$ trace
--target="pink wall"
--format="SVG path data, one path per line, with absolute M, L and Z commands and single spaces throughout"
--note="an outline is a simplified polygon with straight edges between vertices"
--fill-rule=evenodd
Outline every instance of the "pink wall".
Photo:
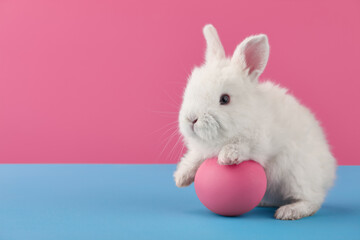
M 314 111 L 325 127 L 335 155 L 340 164 L 360 164 L 360 81 L 358 72 L 360 55 L 360 0 L 328 1 L 283 1 L 252 0 L 246 1 L 194 1 L 190 0 L 172 1 L 80 1 L 50 1 L 46 0 L 18 1 L 2 0 L 0 4 L 0 161 L 4 163 L 15 162 L 134 163 L 176 163 L 180 154 L 181 146 L 174 147 L 177 137 L 171 138 L 171 122 L 175 121 L 186 79 L 193 65 L 201 63 L 205 45 L 202 34 L 203 24 L 212 23 L 217 27 L 227 52 L 231 54 L 237 44 L 248 35 L 261 32 L 268 34 L 271 47 L 270 61 L 262 77 L 273 79 L 285 86 Z

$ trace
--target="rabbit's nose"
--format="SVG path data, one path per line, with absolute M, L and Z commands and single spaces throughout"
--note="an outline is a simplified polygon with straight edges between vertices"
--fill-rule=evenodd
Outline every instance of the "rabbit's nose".
M 188 119 L 187 120 L 191 123 L 192 123 L 193 126 L 198 120 L 199 119 L 195 116 L 190 116 L 186 118 Z

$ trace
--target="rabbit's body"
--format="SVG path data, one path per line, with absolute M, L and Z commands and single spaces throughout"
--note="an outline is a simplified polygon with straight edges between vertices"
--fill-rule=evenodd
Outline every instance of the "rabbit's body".
M 336 162 L 330 151 L 324 134 L 318 122 L 310 111 L 302 105 L 285 89 L 268 82 L 258 83 L 257 79 L 265 67 L 269 51 L 266 36 L 262 35 L 248 38 L 238 46 L 231 60 L 226 58 L 215 29 L 209 25 L 204 28 L 204 32 L 208 45 L 205 64 L 199 68 L 195 68 L 185 90 L 183 103 L 179 116 L 180 130 L 184 138 L 188 151 L 182 159 L 174 175 L 177 186 L 188 186 L 194 179 L 195 173 L 199 166 L 205 159 L 217 156 L 220 164 L 237 164 L 245 160 L 252 159 L 260 163 L 265 169 L 268 182 L 267 190 L 260 206 L 277 206 L 281 207 L 276 211 L 275 217 L 279 219 L 297 219 L 314 214 L 320 207 L 335 178 Z
M 258 85 L 260 90 L 264 96 L 261 109 L 263 122 L 260 123 L 266 136 L 262 137 L 268 140 L 266 152 L 259 151 L 250 157 L 261 159 L 265 157 L 262 163 L 265 168 L 268 180 L 268 184 L 266 193 L 262 201 L 261 205 L 280 206 L 296 201 L 301 200 L 314 203 L 313 213 L 320 207 L 328 190 L 331 186 L 335 177 L 336 162 L 330 151 L 324 134 L 318 122 L 310 111 L 299 103 L 294 97 L 286 93 L 286 90 L 275 85 L 270 82 L 266 82 Z M 297 218 L 302 216 L 287 216 L 291 218 Z

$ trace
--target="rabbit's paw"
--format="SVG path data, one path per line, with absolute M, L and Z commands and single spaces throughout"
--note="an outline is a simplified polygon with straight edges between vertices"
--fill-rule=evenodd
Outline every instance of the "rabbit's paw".
M 185 187 L 190 185 L 194 180 L 195 174 L 191 171 L 183 169 L 177 169 L 174 174 L 174 179 L 177 187 Z
M 244 161 L 247 160 L 246 158 L 242 156 L 240 149 L 239 151 L 239 146 L 236 144 L 227 144 L 229 145 L 225 145 L 221 150 L 218 156 L 218 163 L 221 165 L 228 165 L 239 164 Z
M 310 216 L 316 213 L 316 212 L 319 208 L 319 204 L 314 204 L 304 201 L 301 201 L 282 206 L 276 210 L 275 217 L 276 219 L 283 220 L 295 220 L 300 219 L 304 217 Z

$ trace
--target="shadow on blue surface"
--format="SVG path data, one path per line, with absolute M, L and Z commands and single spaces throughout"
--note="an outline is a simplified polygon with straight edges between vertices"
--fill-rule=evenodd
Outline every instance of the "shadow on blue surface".
M 238 218 L 241 219 L 254 219 L 258 218 L 263 219 L 269 218 L 267 219 L 273 219 L 276 208 L 267 208 L 257 207 L 250 212 L 240 216 L 233 216 L 227 217 L 229 216 L 223 216 L 213 213 L 206 209 L 200 209 L 184 212 L 190 215 L 194 215 L 194 217 L 202 217 L 207 219 L 214 218 L 222 218 L 234 220 Z

